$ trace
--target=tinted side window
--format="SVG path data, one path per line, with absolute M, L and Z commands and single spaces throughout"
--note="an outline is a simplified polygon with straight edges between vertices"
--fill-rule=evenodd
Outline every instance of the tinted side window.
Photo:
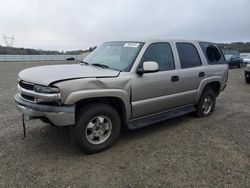
M 224 58 L 220 50 L 215 44 L 203 42 L 200 42 L 200 45 L 203 52 L 206 57 L 206 58 L 208 62 L 208 64 L 222 64 L 226 63 Z
M 201 60 L 199 55 L 194 45 L 190 43 L 176 43 L 176 45 L 179 55 L 181 66 L 182 69 L 194 67 L 200 66 L 201 64 Z
M 150 61 L 154 61 L 158 63 L 159 67 L 159 71 L 170 70 L 176 69 L 175 68 L 174 61 L 172 51 L 170 45 L 167 43 L 153 43 L 155 44 L 151 44 L 147 49 L 142 58 L 142 62 Z

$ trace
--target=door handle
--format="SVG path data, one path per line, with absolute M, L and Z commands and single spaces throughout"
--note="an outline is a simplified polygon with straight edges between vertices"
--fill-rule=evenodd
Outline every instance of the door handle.
M 179 80 L 179 76 L 172 76 L 171 79 L 172 82 L 177 82 Z
M 205 76 L 205 72 L 200 72 L 199 75 L 199 77 L 204 77 Z

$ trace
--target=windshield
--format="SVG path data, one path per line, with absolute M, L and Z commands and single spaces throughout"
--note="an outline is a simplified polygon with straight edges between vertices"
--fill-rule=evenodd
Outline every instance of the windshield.
M 227 54 L 225 55 L 224 55 L 226 60 L 228 61 L 229 60 L 234 56 L 232 55 Z
M 96 66 L 98 64 L 103 65 L 103 67 L 114 69 L 122 71 L 129 71 L 142 46 L 143 44 L 144 43 L 136 42 L 107 42 L 105 43 L 104 43 L 96 49 L 84 59 L 84 63 L 85 62 L 91 65 L 92 64 Z

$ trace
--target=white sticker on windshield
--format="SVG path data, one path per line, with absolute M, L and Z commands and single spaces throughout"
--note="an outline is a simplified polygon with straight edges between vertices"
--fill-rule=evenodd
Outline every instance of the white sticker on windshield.
M 136 48 L 141 44 L 139 43 L 125 43 L 124 47 L 131 47 Z

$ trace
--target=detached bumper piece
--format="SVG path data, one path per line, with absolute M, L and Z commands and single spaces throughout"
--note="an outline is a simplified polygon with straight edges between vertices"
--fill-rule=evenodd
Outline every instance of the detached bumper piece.
M 50 105 L 38 104 L 26 101 L 21 98 L 19 94 L 15 94 L 15 103 L 17 104 L 17 108 L 20 112 L 26 116 L 28 116 L 31 118 L 46 120 L 52 124 L 56 126 L 63 126 L 74 125 L 75 123 L 75 105 L 69 106 L 54 106 Z

